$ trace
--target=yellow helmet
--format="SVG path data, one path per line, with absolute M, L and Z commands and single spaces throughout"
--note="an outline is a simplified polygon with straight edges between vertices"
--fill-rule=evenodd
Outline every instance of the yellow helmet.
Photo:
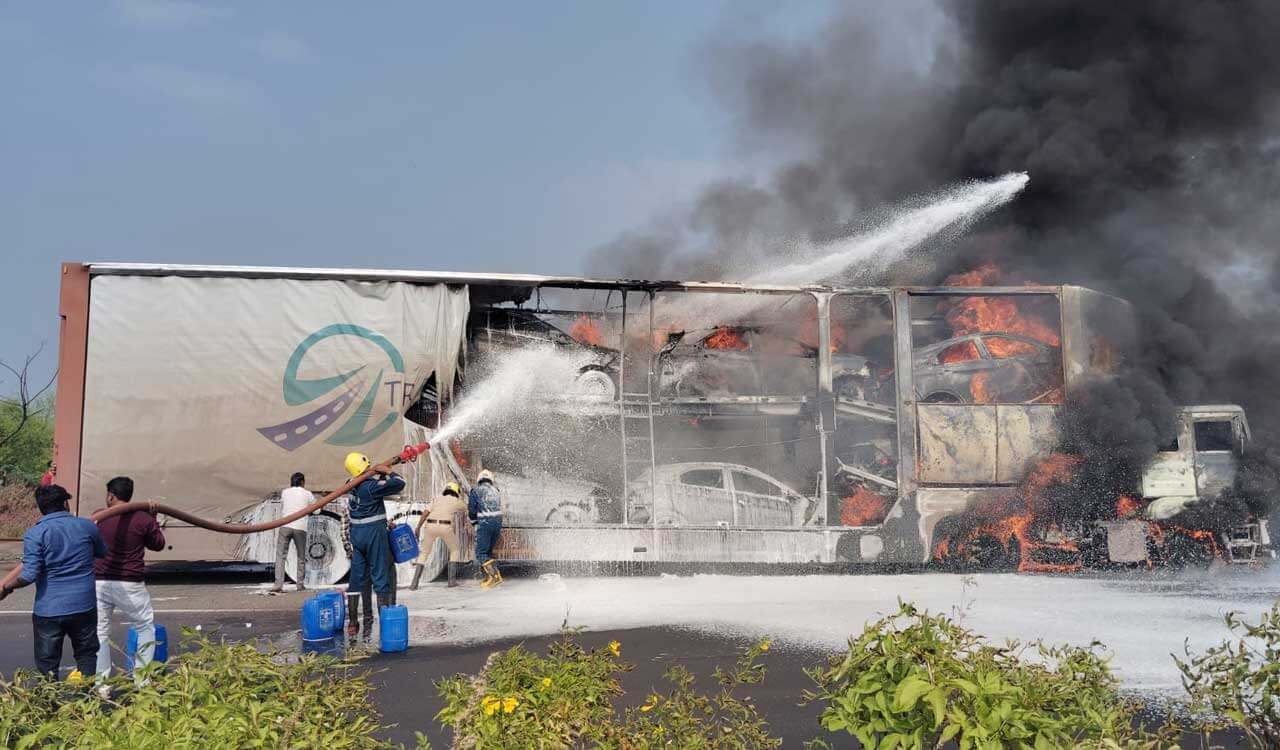
M 461 491 L 460 485 L 455 482 L 449 482 L 444 487 L 443 494 L 451 494 L 456 497 L 460 497 Z
M 344 467 L 351 477 L 355 477 L 364 473 L 369 467 L 371 462 L 367 456 L 358 452 L 351 452 L 346 457 L 344 463 Z

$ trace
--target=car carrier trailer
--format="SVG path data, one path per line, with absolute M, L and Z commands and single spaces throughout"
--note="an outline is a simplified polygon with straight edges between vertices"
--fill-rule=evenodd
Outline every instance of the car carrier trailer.
M 466 480 L 482 467 L 498 472 L 509 514 L 499 553 L 506 559 L 613 563 L 924 564 L 932 559 L 938 522 L 1015 489 L 1031 465 L 1053 451 L 1067 388 L 1117 368 L 1136 346 L 1135 319 L 1124 301 L 1076 286 L 850 288 L 436 272 L 67 262 L 63 266 L 55 462 L 80 514 L 91 512 L 99 486 L 116 473 L 134 476 L 141 494 L 211 517 L 261 517 L 275 512 L 272 497 L 294 470 L 306 473 L 313 487 L 338 486 L 342 455 L 353 449 L 380 455 L 432 432 L 503 357 L 522 346 L 549 346 L 582 355 L 580 378 L 557 393 L 536 393 L 522 405 L 520 424 L 487 424 L 415 468 L 396 514 L 410 523 L 446 480 Z M 271 559 L 263 540 L 238 541 L 170 522 L 168 558 L 188 560 Z M 335 514 L 312 518 L 311 555 L 317 576 L 334 580 L 347 570 Z

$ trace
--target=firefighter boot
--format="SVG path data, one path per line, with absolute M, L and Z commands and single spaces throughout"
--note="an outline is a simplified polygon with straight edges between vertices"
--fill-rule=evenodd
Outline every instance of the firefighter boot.
M 393 593 L 384 594 L 379 592 L 376 596 L 377 598 L 377 609 L 379 625 L 379 629 L 381 627 L 382 617 L 382 611 L 384 607 L 394 606 Z
M 359 612 L 359 594 L 349 594 L 347 597 L 347 615 L 346 634 L 348 638 L 353 638 L 358 635 L 360 629 L 358 620 Z
M 414 565 L 414 574 L 408 590 L 414 591 L 418 590 L 420 581 L 425 567 L 421 565 Z
M 495 560 L 488 560 L 482 566 L 482 570 L 486 577 L 481 583 L 482 588 L 490 588 L 499 584 L 503 581 Z
M 451 588 L 459 585 L 457 581 L 457 574 L 460 563 L 456 563 L 451 561 L 448 563 L 447 576 L 448 581 L 447 586 Z
M 371 639 L 372 635 L 374 619 L 373 596 L 370 589 L 365 589 L 361 594 L 364 612 L 363 615 L 363 636 L 365 640 Z

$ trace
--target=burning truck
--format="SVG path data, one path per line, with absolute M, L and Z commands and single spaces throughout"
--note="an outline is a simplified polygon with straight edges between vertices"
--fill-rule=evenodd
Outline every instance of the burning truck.
M 1216 559 L 1254 563 L 1272 555 L 1265 519 L 1249 511 L 1211 517 L 1198 511 L 1231 489 L 1251 434 L 1244 411 L 1232 405 L 1188 405 L 1179 411 L 1176 430 L 1105 507 L 1077 513 L 1063 491 L 1091 459 L 1063 449 L 1073 393 L 1122 374 L 1138 345 L 1135 319 L 1126 302 L 1077 286 L 987 286 L 983 269 L 939 287 L 850 288 L 403 271 L 68 263 L 63 266 L 59 391 L 55 446 L 59 478 L 77 496 L 117 474 L 130 474 L 147 495 L 210 517 L 271 516 L 271 495 L 293 471 L 304 471 L 316 487 L 338 482 L 342 455 L 351 450 L 390 455 L 402 444 L 439 435 L 459 413 L 478 417 L 409 469 L 409 487 L 394 512 L 411 523 L 447 480 L 467 483 L 482 467 L 496 473 L 508 514 L 499 554 L 514 561 L 603 564 L 859 564 L 1047 571 Z M 268 559 L 264 543 L 241 543 L 171 522 L 169 557 L 191 560 Z M 347 570 L 335 513 L 312 517 L 309 551 L 317 581 L 339 579 Z M 442 544 L 432 552 L 435 573 L 445 566 Z

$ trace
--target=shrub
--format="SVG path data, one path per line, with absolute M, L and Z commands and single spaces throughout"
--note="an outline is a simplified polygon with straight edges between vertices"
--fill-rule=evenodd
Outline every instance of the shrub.
M 1239 640 L 1225 642 L 1196 656 L 1186 647 L 1187 662 L 1174 657 L 1183 676 L 1183 684 L 1196 708 L 1231 720 L 1242 728 L 1252 746 L 1258 748 L 1280 748 L 1280 600 L 1255 625 L 1244 621 L 1238 613 L 1228 613 L 1225 620 L 1229 629 Z M 1212 723 L 1207 723 L 1206 729 L 1213 728 Z
M 88 684 L 80 687 L 54 682 L 21 670 L 11 683 L 0 681 L 0 746 L 15 748 L 127 748 L 139 750 L 182 748 L 227 748 L 238 747 L 372 750 L 392 747 L 374 736 L 383 728 L 369 698 L 371 687 L 363 674 L 355 674 L 351 663 L 312 654 L 292 660 L 275 651 L 263 652 L 248 644 L 219 644 L 200 636 L 193 649 L 178 655 L 168 664 L 149 667 L 150 684 L 136 689 L 128 678 L 118 678 L 114 684 L 122 694 L 118 700 L 100 700 Z M 184 638 L 195 638 L 193 631 L 184 631 Z
M 752 704 L 736 695 L 737 688 L 762 682 L 766 670 L 756 660 L 770 648 L 766 641 L 745 651 L 732 671 L 717 669 L 716 678 L 720 688 L 714 695 L 698 694 L 692 674 L 680 666 L 666 672 L 672 688 L 664 694 L 653 693 L 619 715 L 614 704 L 624 694 L 616 676 L 632 668 L 621 660 L 621 645 L 615 641 L 602 648 L 586 650 L 568 632 L 541 657 L 519 646 L 492 655 L 478 676 L 456 675 L 437 684 L 446 705 L 436 717 L 454 732 L 454 748 L 598 748 L 612 750 L 647 750 L 658 747 L 715 750 L 763 750 L 780 746 L 780 741 L 768 736 L 767 727 Z
M 851 733 L 869 750 L 935 747 L 954 739 L 959 748 L 1033 748 L 1086 747 L 1153 748 L 1168 744 L 1166 738 L 1137 736 L 1131 726 L 1135 708 L 1119 697 L 1116 681 L 1098 647 L 1048 647 L 1040 644 L 993 646 L 945 616 L 934 616 L 903 603 L 897 613 L 868 625 L 859 637 L 851 639 L 847 653 L 833 658 L 827 667 L 808 672 L 818 687 L 805 698 L 826 703 L 819 721 L 826 731 Z M 1023 659 L 1032 647 L 1038 659 Z M 812 747 L 829 747 L 817 739 Z

